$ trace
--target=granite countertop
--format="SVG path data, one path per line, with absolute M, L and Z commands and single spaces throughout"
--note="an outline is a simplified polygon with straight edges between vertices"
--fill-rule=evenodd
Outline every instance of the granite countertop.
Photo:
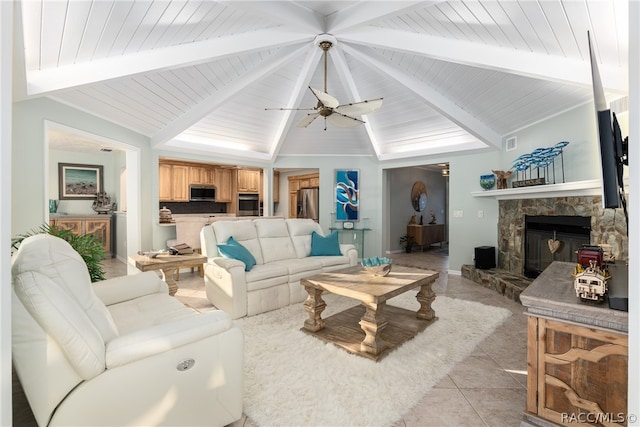
M 218 218 L 222 217 L 227 218 L 233 217 L 234 219 L 237 215 L 231 213 L 193 213 L 189 214 L 172 214 L 172 221 L 163 223 L 161 222 L 157 225 L 164 227 L 175 227 L 176 222 L 187 222 L 201 220 L 205 220 L 208 224 L 215 219 L 213 218 Z
M 554 318 L 579 323 L 585 325 L 614 330 L 619 332 L 628 333 L 628 312 L 610 309 L 606 301 L 600 304 L 581 302 L 575 293 L 572 274 L 576 263 L 556 261 L 549 265 L 520 295 L 521 302 L 527 309 L 527 314 L 536 316 Z M 616 274 L 615 265 L 610 268 L 612 276 Z

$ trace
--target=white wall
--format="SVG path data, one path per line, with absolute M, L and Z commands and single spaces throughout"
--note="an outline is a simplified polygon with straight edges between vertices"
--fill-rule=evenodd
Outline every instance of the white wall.
M 505 140 L 511 137 L 517 137 L 517 149 L 508 152 L 503 149 L 500 153 L 500 166 L 492 169 L 507 170 L 513 165 L 513 161 L 520 155 L 530 153 L 535 149 L 550 147 L 561 141 L 568 141 L 569 145 L 565 147 L 563 156 L 566 182 L 589 180 L 600 178 L 600 164 L 594 104 L 590 102 L 539 123 L 505 136 Z M 561 174 L 556 172 L 556 182 L 560 182 Z M 555 169 L 559 171 L 559 160 Z
M 11 104 L 12 96 L 13 10 L 13 2 L 4 1 L 0 3 L 0 26 L 2 33 L 0 40 L 0 93 L 0 178 L 0 223 L 0 426 L 12 426 L 12 383 L 11 360 L 11 279 L 10 256 L 11 226 L 11 209 L 8 201 L 11 200 L 12 188 L 11 172 L 12 168 L 12 113 Z
M 451 272 L 459 272 L 463 264 L 473 264 L 474 248 L 480 246 L 497 246 L 498 204 L 497 200 L 471 197 L 471 192 L 481 190 L 479 180 L 480 176 L 491 172 L 497 164 L 495 151 L 452 158 L 450 162 L 449 195 L 450 199 L 449 214 L 449 267 Z
M 152 206 L 157 204 L 157 173 L 157 157 L 154 164 L 148 138 L 114 124 L 49 99 L 42 98 L 13 104 L 12 169 L 13 190 L 11 194 L 12 223 L 11 234 L 15 235 L 36 228 L 46 221 L 49 206 L 43 206 L 43 201 L 49 198 L 49 189 L 44 187 L 46 172 L 49 168 L 49 164 L 45 164 L 45 122 L 50 121 L 82 131 L 140 148 L 140 164 L 141 212 L 142 224 L 140 236 L 143 245 L 151 246 L 152 236 L 152 226 L 149 222 Z M 155 191 L 148 191 L 155 186 Z M 116 186 L 112 191 L 118 191 Z M 55 172 L 57 176 L 57 166 Z
M 113 202 L 118 202 L 120 186 L 116 178 L 119 178 L 119 168 L 116 168 L 117 151 L 109 152 L 84 153 L 50 149 L 49 155 L 48 194 L 48 199 L 59 199 L 59 163 L 68 163 L 94 165 L 103 165 L 103 180 L 104 190 L 111 198 Z M 73 214 L 95 214 L 92 208 L 93 200 L 59 200 L 58 213 Z M 122 153 L 119 154 L 123 157 Z

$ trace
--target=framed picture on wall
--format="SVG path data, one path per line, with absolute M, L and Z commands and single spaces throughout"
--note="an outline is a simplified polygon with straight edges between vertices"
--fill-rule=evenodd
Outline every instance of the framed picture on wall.
M 359 178 L 359 170 L 336 170 L 335 198 L 336 204 L 336 221 L 359 221 L 359 187 L 360 183 Z
M 67 163 L 59 163 L 58 173 L 59 177 L 59 199 L 64 200 L 73 200 L 94 199 L 98 192 L 103 192 L 103 165 L 97 165 L 73 164 Z

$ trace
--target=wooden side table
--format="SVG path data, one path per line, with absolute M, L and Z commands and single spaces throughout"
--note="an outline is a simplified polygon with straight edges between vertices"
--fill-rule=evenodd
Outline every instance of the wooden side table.
M 554 261 L 519 296 L 528 316 L 527 375 L 527 399 L 522 426 L 572 425 L 576 423 L 585 423 L 610 426 L 626 425 L 627 412 L 628 364 L 628 313 L 611 309 L 605 304 L 586 304 L 579 301 L 575 294 L 572 273 L 576 263 Z M 626 274 L 626 268 L 614 266 L 617 274 Z
M 129 257 L 135 262 L 135 266 L 140 270 L 144 272 L 154 270 L 161 270 L 163 279 L 167 284 L 169 288 L 169 295 L 174 296 L 178 289 L 178 286 L 175 280 L 174 276 L 177 270 L 182 267 L 190 267 L 196 264 L 204 264 L 207 260 L 206 256 L 198 254 L 191 254 L 187 255 L 159 255 L 155 258 L 151 258 L 143 255 L 136 255 Z

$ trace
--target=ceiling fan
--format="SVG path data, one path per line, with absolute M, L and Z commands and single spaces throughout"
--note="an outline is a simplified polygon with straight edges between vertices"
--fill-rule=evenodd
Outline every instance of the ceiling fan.
M 309 86 L 309 88 L 318 101 L 316 107 L 308 108 L 277 108 L 277 110 L 305 110 L 316 111 L 313 113 L 309 113 L 297 123 L 297 127 L 307 127 L 318 117 L 323 117 L 325 121 L 324 131 L 327 127 L 327 121 L 333 125 L 340 127 L 353 127 L 364 123 L 365 122 L 356 116 L 365 115 L 375 111 L 381 107 L 383 98 L 380 98 L 345 104 L 340 104 L 338 100 L 327 93 L 327 52 L 332 46 L 332 42 L 328 41 L 321 41 L 318 46 L 324 51 L 324 92 Z

